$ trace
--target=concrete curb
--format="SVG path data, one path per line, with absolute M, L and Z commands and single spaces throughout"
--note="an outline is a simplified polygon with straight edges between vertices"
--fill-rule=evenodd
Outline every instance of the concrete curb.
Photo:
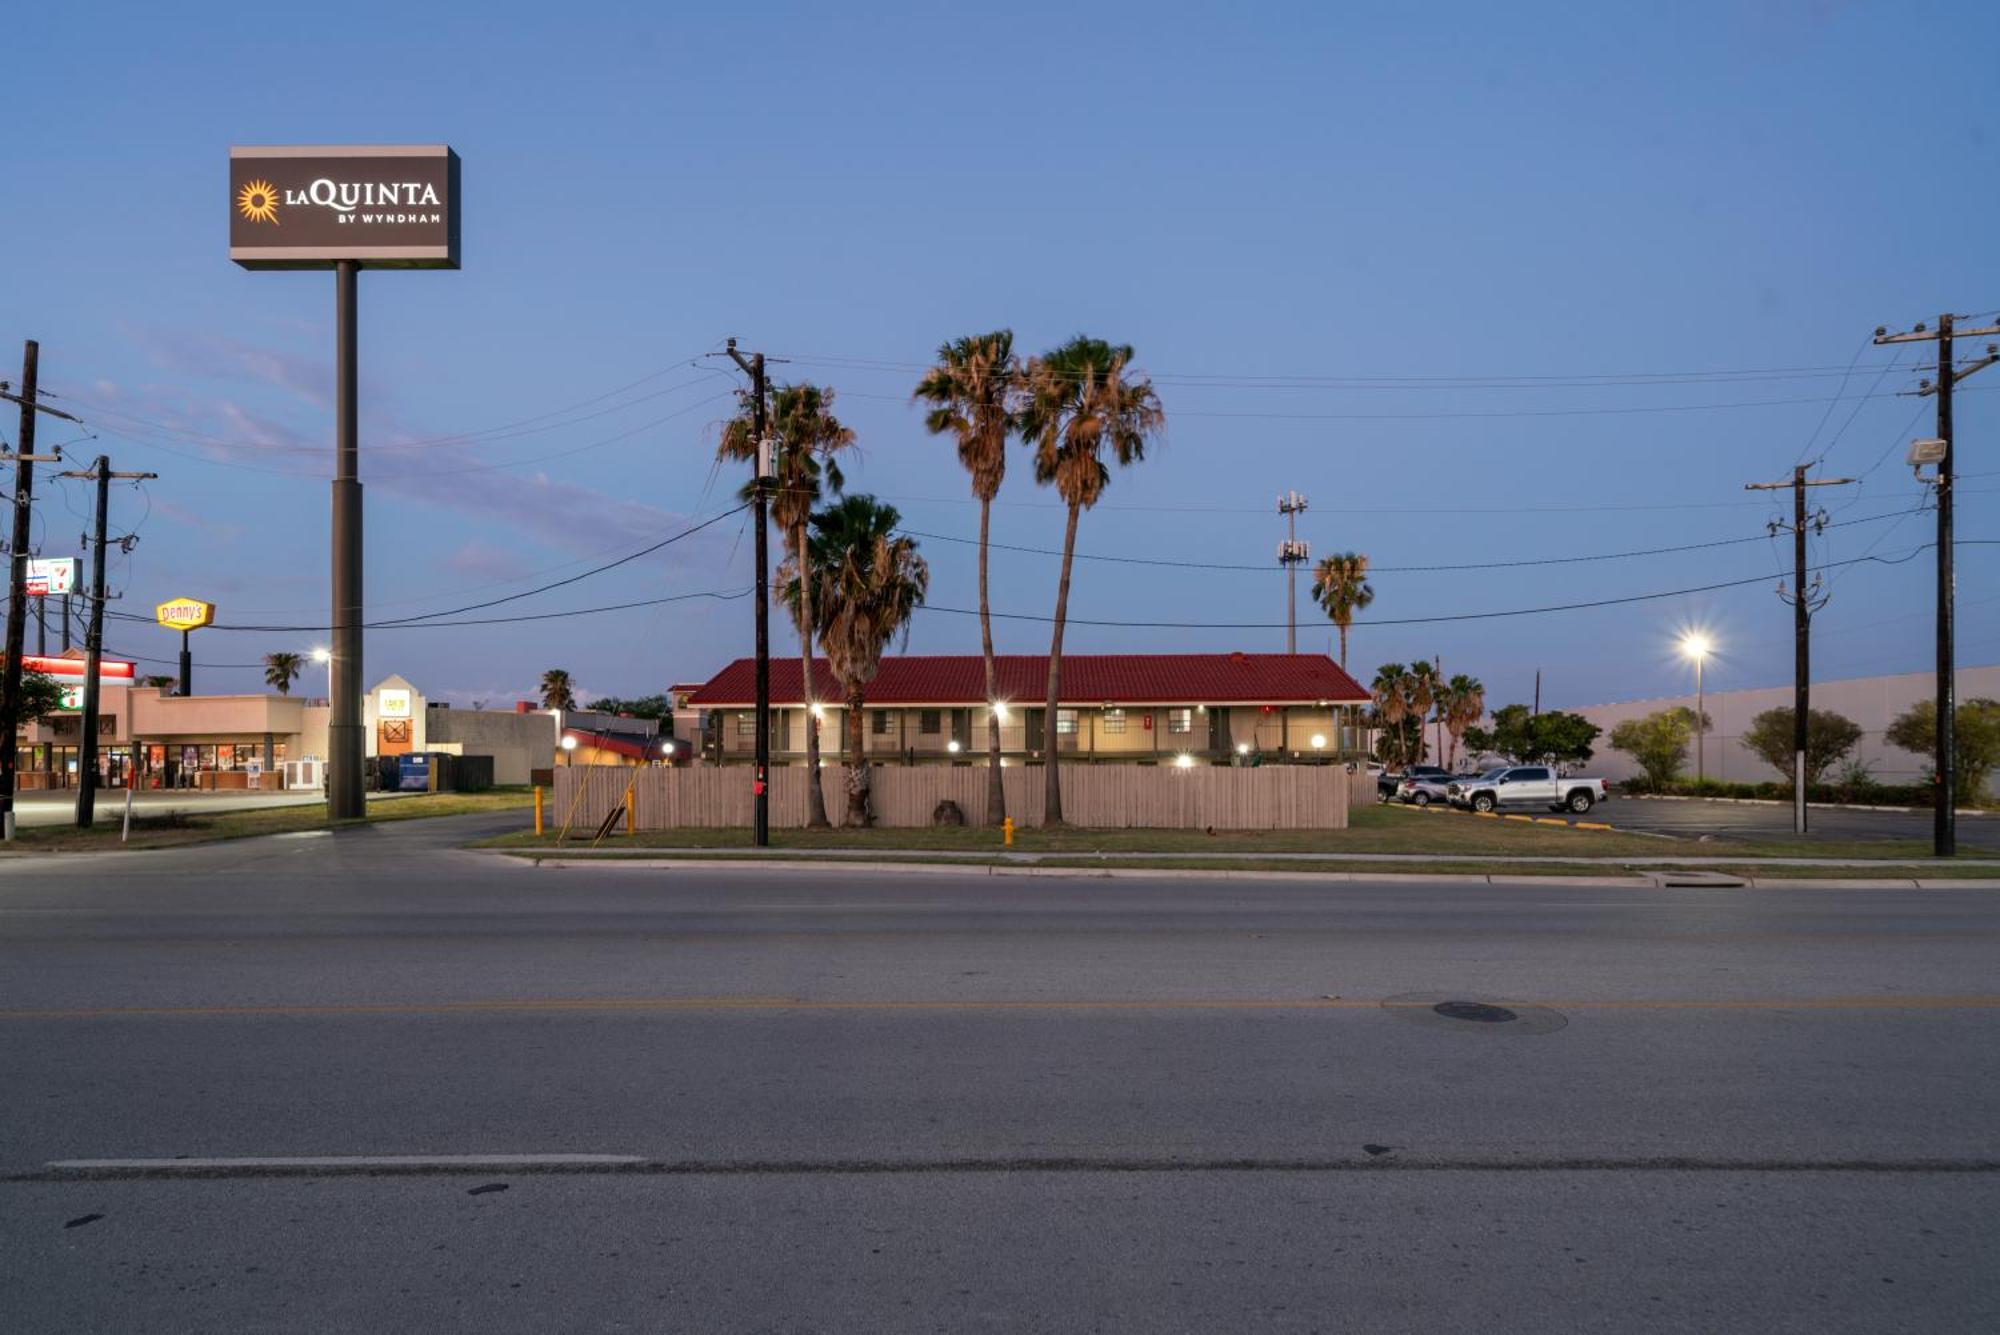
M 739 870 L 1040 878 L 1306 882 L 1322 884 L 1483 884 L 1495 886 L 1654 889 L 2000 889 L 2000 880 L 1932 879 L 1747 878 L 1731 884 L 1661 886 L 1657 875 L 1574 876 L 1521 873 L 1429 873 L 1405 871 L 1280 871 L 1256 870 L 968 864 L 964 863 L 883 862 L 676 858 L 533 858 L 533 868 L 558 870 L 615 868 L 643 871 L 698 870 Z
M 1725 804 L 1770 806 L 1789 809 L 1793 803 L 1782 799 L 1766 799 L 1711 796 L 1650 794 L 1622 794 L 1619 801 L 1709 802 Z M 1821 811 L 1864 811 L 1909 814 L 1928 813 L 1931 808 L 1894 805 L 1808 802 L 1807 809 Z M 1989 817 L 2000 813 L 1980 808 L 1955 808 L 1955 815 L 1962 817 Z

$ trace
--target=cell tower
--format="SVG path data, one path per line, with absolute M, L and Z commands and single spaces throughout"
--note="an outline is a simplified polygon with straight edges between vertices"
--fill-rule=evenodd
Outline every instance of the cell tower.
M 1277 509 L 1286 518 L 1287 536 L 1278 546 L 1278 564 L 1287 574 L 1287 654 L 1296 654 L 1296 570 L 1309 559 L 1309 543 L 1296 538 L 1296 515 L 1308 508 L 1307 498 L 1295 491 L 1289 491 L 1278 498 Z

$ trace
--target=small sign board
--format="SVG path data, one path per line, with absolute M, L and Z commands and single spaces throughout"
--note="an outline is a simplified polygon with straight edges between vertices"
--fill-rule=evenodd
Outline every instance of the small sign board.
M 459 268 L 459 159 L 453 150 L 443 145 L 237 147 L 230 148 L 228 190 L 230 259 L 247 269 L 329 269 L 339 260 L 353 260 L 368 268 Z
M 409 719 L 412 714 L 412 692 L 407 688 L 385 688 L 379 690 L 377 697 L 377 714 L 380 719 Z
M 426 791 L 430 790 L 431 758 L 427 753 L 412 753 L 399 757 L 398 788 L 402 791 Z
M 191 598 L 181 597 L 156 605 L 156 618 L 160 626 L 173 630 L 188 631 L 205 627 L 213 622 L 215 610 L 214 604 Z
M 74 592 L 78 565 L 76 558 L 31 558 L 26 564 L 24 591 L 29 596 L 65 595 Z

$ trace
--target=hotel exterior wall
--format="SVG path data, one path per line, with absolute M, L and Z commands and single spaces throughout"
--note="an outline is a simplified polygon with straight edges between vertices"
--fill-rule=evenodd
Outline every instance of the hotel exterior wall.
M 1201 706 L 1125 706 L 1123 731 L 1113 731 L 1102 706 L 1078 706 L 1075 733 L 1056 733 L 1057 752 L 1064 760 L 1110 762 L 1169 761 L 1183 753 L 1211 759 L 1229 758 L 1238 742 L 1248 742 L 1266 758 L 1330 759 L 1339 754 L 1344 733 L 1332 707 L 1273 706 L 1268 714 L 1258 705 Z M 871 760 L 899 763 L 907 758 L 922 762 L 973 761 L 987 754 L 987 710 L 983 707 L 869 707 L 864 709 L 864 746 Z M 709 711 L 725 762 L 747 762 L 755 753 L 755 735 L 744 726 L 755 714 L 749 709 L 722 708 Z M 771 755 L 776 764 L 804 759 L 803 707 L 774 706 Z M 1028 749 L 1027 707 L 1015 705 L 1001 724 L 1002 756 L 1019 760 L 1042 757 Z M 823 762 L 846 757 L 846 708 L 822 704 L 821 745 Z M 1177 707 L 1192 710 L 1188 732 L 1172 732 L 1172 713 Z M 960 752 L 950 751 L 954 716 L 963 717 Z M 1222 734 L 1211 748 L 1211 715 L 1223 714 Z M 938 732 L 922 732 L 923 715 L 938 713 Z M 1314 735 L 1326 738 L 1326 748 L 1317 752 L 1310 744 Z M 886 719 L 885 731 L 876 732 L 876 715 Z

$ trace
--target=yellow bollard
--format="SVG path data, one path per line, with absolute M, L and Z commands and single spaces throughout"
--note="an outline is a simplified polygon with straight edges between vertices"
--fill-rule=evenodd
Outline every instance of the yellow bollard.
M 636 833 L 636 819 L 634 789 L 629 786 L 624 795 L 625 819 L 626 833 L 630 837 Z
M 1003 818 L 1003 842 L 1005 846 L 1010 846 L 1014 843 L 1015 825 L 1011 816 Z
M 538 785 L 533 788 L 534 798 L 534 832 L 539 838 L 544 832 L 544 790 Z

